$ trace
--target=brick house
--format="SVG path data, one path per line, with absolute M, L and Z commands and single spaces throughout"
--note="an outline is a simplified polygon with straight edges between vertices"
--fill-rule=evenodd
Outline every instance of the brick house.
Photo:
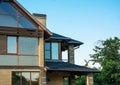
M 34 14 L 32 15 L 23 7 L 15 0 L 0 0 L 0 85 L 61 85 L 65 84 L 63 82 L 64 78 L 68 78 L 69 80 L 68 85 L 75 85 L 75 75 L 86 75 L 87 81 L 86 79 L 86 84 L 89 85 L 93 85 L 93 81 L 92 74 L 98 72 L 100 72 L 83 66 L 79 66 L 74 64 L 74 49 L 83 44 L 82 42 L 73 39 L 54 33 L 50 32 L 46 27 L 46 15 L 40 14 Z M 62 52 L 66 50 L 68 50 L 68 60 L 69 61 L 65 62 L 62 60 Z

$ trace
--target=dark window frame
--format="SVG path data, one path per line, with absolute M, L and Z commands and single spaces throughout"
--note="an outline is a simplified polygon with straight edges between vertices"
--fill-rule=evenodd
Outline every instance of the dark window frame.
M 39 82 L 40 78 L 40 72 L 38 71 L 12 71 L 12 78 L 11 76 L 12 80 L 11 78 L 12 82 L 12 85 L 13 85 L 13 73 L 19 73 L 20 74 L 20 78 L 19 82 L 20 80 L 20 85 L 22 85 L 22 73 L 30 73 L 30 84 L 28 85 L 32 85 L 32 73 L 38 73 L 39 77 L 38 75 L 38 85 L 40 84 L 40 80 Z
M 48 41 L 44 43 L 50 43 L 50 58 L 45 58 L 45 60 L 61 60 L 62 59 L 62 56 L 61 55 L 63 55 L 61 54 L 61 42 L 55 41 L 53 42 L 53 41 L 49 42 Z M 52 58 L 52 43 L 58 43 L 58 59 L 54 59 Z M 44 53 L 44 56 L 45 56 L 45 53 Z M 44 48 L 44 50 L 46 49 Z M 44 51 L 45 52 L 45 51 Z
M 0 53 L 1 57 L 2 55 L 6 55 L 6 56 L 12 56 L 12 55 L 17 57 L 17 60 L 16 61 L 17 61 L 17 64 L 14 65 L 21 66 L 21 64 L 20 64 L 20 58 L 21 56 L 30 56 L 30 57 L 34 57 L 35 56 L 36 57 L 37 56 L 38 57 L 38 53 L 37 54 L 19 54 L 19 44 L 18 44 L 19 43 L 19 38 L 20 36 L 18 37 L 18 36 L 13 36 L 13 37 L 16 37 L 16 53 L 9 53 L 7 52 L 8 51 L 8 37 L 9 37 L 9 35 L 7 36 L 7 35 L 3 35 L 6 36 L 6 41 L 7 43 L 6 43 L 6 50 L 7 50 L 6 53 L 4 53 L 4 54 Z M 37 59 L 37 62 L 38 62 L 37 64 L 33 65 L 32 64 L 29 64 L 29 65 L 28 64 L 24 64 L 24 65 L 27 65 L 27 66 L 38 66 L 39 60 Z M 25 37 L 25 38 L 36 38 L 36 37 Z M 38 38 L 37 38 L 38 39 Z M 38 42 L 39 42 L 39 41 Z M 38 48 L 37 48 L 38 49 Z M 6 65 L 7 65 L 7 64 Z M 23 65 L 23 64 L 22 65 Z

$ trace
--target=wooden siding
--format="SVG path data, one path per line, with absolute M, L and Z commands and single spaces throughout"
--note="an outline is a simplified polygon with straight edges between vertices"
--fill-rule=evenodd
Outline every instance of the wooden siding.
M 4 27 L 0 27 L 0 35 L 9 35 L 20 36 L 24 36 L 37 37 L 41 37 L 41 33 L 42 35 L 41 30 L 32 29 L 18 28 Z
M 3 35 L 0 35 L 0 54 L 6 54 L 7 52 L 7 37 Z

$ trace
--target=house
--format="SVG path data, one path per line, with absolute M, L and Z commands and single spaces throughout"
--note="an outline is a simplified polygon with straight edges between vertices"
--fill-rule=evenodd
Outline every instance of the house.
M 98 72 L 100 72 L 99 71 L 82 66 L 75 65 L 74 62 L 74 49 L 83 44 L 82 42 L 73 39 L 54 33 L 50 32 L 46 27 L 46 15 L 40 14 L 34 14 L 32 15 L 23 7 L 15 0 L 0 0 L 0 85 L 63 85 L 63 81 L 64 77 L 69 79 L 68 85 L 75 85 L 75 75 L 86 75 L 87 81 L 86 85 L 93 85 L 93 81 L 92 74 Z M 68 62 L 63 62 L 62 59 L 62 51 L 66 51 L 64 50 L 68 50 Z

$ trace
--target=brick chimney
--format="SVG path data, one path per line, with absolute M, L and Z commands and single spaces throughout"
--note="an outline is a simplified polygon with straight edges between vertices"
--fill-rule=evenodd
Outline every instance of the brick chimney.
M 33 16 L 37 18 L 36 19 L 44 25 L 46 26 L 46 15 L 45 14 L 41 14 L 33 13 Z

